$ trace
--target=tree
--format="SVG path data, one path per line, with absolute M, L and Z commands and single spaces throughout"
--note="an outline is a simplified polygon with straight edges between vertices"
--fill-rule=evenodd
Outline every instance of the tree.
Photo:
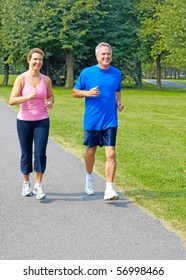
M 96 21 L 99 16 L 97 9 L 98 4 L 99 6 L 99 1 L 91 0 L 88 1 L 80 0 L 74 2 L 73 0 L 61 0 L 62 16 L 62 28 L 60 34 L 60 39 L 62 47 L 66 54 L 66 58 L 67 72 L 65 87 L 72 87 L 74 83 L 74 70 L 73 66 L 74 60 L 74 55 L 78 52 L 78 56 L 82 56 L 82 54 L 86 53 L 89 48 L 90 47 L 86 44 L 87 40 L 89 34 L 90 35 L 92 24 L 93 22 L 96 26 Z
M 12 62 L 21 63 L 25 63 L 26 55 L 31 48 L 38 47 L 44 49 L 47 64 L 45 68 L 48 75 L 49 63 L 48 65 L 49 59 L 52 55 L 54 50 L 56 50 L 56 55 L 60 50 L 60 43 L 58 39 L 61 27 L 61 13 L 58 0 L 53 1 L 47 0 L 40 1 L 34 0 L 5 0 L 3 4 L 2 15 L 2 31 L 1 29 L 3 55 L 5 59 L 5 64 Z
M 31 1 L 27 1 L 15 0 L 16 1 L 4 0 L 2 7 L 2 27 L 1 31 L 2 45 L 2 55 L 4 58 L 4 85 L 8 84 L 9 67 L 9 63 L 18 62 L 22 61 L 22 54 L 26 53 L 25 49 L 27 46 L 27 37 L 31 30 L 31 20 L 32 16 L 31 14 L 32 8 L 31 10 L 32 5 Z
M 164 5 L 162 5 L 158 12 L 158 15 L 160 19 L 160 30 L 165 43 L 166 48 L 169 50 L 169 61 L 172 61 L 172 63 L 184 68 L 186 67 L 185 57 L 186 57 L 186 17 L 185 18 L 186 10 L 186 5 L 185 0 L 168 0 L 170 1 L 165 1 Z
M 116 66 L 123 70 L 124 77 L 129 75 L 135 80 L 136 84 L 141 84 L 141 77 L 140 62 L 142 58 L 141 55 L 140 48 L 141 48 L 139 39 L 138 34 L 140 26 L 138 18 L 138 11 L 135 4 L 135 1 L 127 0 L 126 1 L 120 0 L 117 1 L 111 0 L 112 1 L 101 1 L 103 6 L 107 8 L 104 10 L 109 12 L 108 13 L 104 20 L 104 26 L 107 32 L 106 33 L 107 40 L 109 41 L 113 48 L 113 56 L 114 62 Z M 106 6 L 106 2 L 110 6 L 108 7 Z
M 73 63 L 75 59 L 77 64 L 83 66 L 83 62 L 87 66 L 91 65 L 96 59 L 91 57 L 94 52 L 95 46 L 102 41 L 108 42 L 113 46 L 114 61 L 115 65 L 122 68 L 129 69 L 129 64 L 135 69 L 135 61 L 139 61 L 138 49 L 139 45 L 139 40 L 137 33 L 139 24 L 137 22 L 137 11 L 134 4 L 131 0 L 126 0 L 124 3 L 123 0 L 113 1 L 115 0 L 87 1 L 79 0 L 75 2 L 71 0 L 62 0 L 61 3 L 63 13 L 62 16 L 62 27 L 60 37 L 63 49 L 65 50 L 67 57 L 67 70 L 66 87 L 70 87 L 73 86 L 73 80 L 74 70 Z
M 166 52 L 167 50 L 165 46 L 164 39 L 162 36 L 160 29 L 160 23 L 159 12 L 158 12 L 161 6 L 164 1 L 160 0 L 144 0 L 139 3 L 138 8 L 142 15 L 142 19 L 141 21 L 142 25 L 142 29 L 140 31 L 140 37 L 147 46 L 149 47 L 150 51 L 149 53 L 150 57 L 156 61 L 157 69 L 157 87 L 161 89 L 161 61 L 162 57 Z
M 113 63 L 123 71 L 124 76 L 129 75 L 133 77 L 136 82 L 140 84 L 141 80 L 141 62 L 147 57 L 145 54 L 147 44 L 141 44 L 138 34 L 140 27 L 139 20 L 141 15 L 136 8 L 137 0 L 95 0 L 76 0 L 78 1 L 70 0 L 3 0 L 1 36 L 3 58 L 4 57 L 6 66 L 11 62 L 22 65 L 26 60 L 26 55 L 31 48 L 36 47 L 40 47 L 45 51 L 44 70 L 55 82 L 60 81 L 58 77 L 64 75 L 64 71 L 67 70 L 65 74 L 66 78 L 65 87 L 73 87 L 74 79 L 85 66 L 90 66 L 96 62 L 94 51 L 96 45 L 102 41 L 110 43 L 113 49 Z

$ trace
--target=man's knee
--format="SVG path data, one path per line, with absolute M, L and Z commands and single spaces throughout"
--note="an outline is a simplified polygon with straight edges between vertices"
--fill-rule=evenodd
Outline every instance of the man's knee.
M 96 147 L 92 147 L 94 148 L 87 148 L 86 153 L 86 157 L 87 157 L 91 158 L 95 156 L 96 151 Z
M 115 148 L 113 147 L 109 148 L 107 148 L 106 152 L 106 156 L 107 160 L 115 160 Z

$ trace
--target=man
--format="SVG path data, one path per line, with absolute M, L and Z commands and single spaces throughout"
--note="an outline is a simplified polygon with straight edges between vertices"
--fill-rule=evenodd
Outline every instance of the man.
M 84 143 L 87 147 L 85 155 L 85 162 L 87 174 L 86 175 L 86 181 L 85 190 L 88 195 L 92 195 L 95 194 L 93 171 L 97 146 L 105 147 L 106 160 L 105 171 L 106 189 L 104 193 L 104 200 L 115 200 L 120 198 L 114 189 L 113 183 L 116 170 L 116 163 L 115 148 L 118 120 L 117 110 L 122 112 L 124 106 L 121 102 L 121 72 L 116 68 L 110 65 L 112 58 L 112 47 L 107 43 L 102 42 L 96 47 L 95 52 L 98 64 L 84 69 L 81 73 L 73 89 L 72 94 L 74 98 L 85 98 L 84 130 Z

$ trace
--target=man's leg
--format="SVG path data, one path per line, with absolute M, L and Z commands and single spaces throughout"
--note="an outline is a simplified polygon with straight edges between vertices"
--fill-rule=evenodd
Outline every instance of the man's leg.
M 95 160 L 95 155 L 97 147 L 97 146 L 93 147 L 90 147 L 92 148 L 87 147 L 85 155 L 85 162 L 87 174 L 91 174 L 92 173 Z
M 114 191 L 113 183 L 115 175 L 116 169 L 116 162 L 115 147 L 113 146 L 105 146 L 106 161 L 105 168 L 106 189 L 105 191 L 104 198 L 106 200 L 115 200 L 119 199 L 119 197 L 115 190 Z
M 97 147 L 98 146 L 95 146 L 90 148 L 88 147 L 87 147 L 85 155 L 85 162 L 87 175 L 86 173 L 86 179 L 85 190 L 88 195 L 93 195 L 95 194 L 94 179 L 93 174 L 93 170 L 95 159 L 95 155 Z
M 116 169 L 116 160 L 115 151 L 115 147 L 111 146 L 105 146 L 106 161 L 105 168 L 105 176 L 106 182 L 113 182 L 114 180 Z

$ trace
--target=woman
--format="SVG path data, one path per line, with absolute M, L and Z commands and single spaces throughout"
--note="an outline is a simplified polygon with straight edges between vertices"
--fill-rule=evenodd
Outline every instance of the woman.
M 27 61 L 29 65 L 29 70 L 21 74 L 15 80 L 9 101 L 10 106 L 20 104 L 20 109 L 17 118 L 17 130 L 22 154 L 20 165 L 23 176 L 22 196 L 30 196 L 35 193 L 37 199 L 44 199 L 46 196 L 43 190 L 42 180 L 46 167 L 46 150 L 48 139 L 50 122 L 49 121 L 49 117 L 47 109 L 51 109 L 53 107 L 54 99 L 52 91 L 52 84 L 50 78 L 40 73 L 40 70 L 43 64 L 44 52 L 38 48 L 34 48 L 27 54 Z M 34 142 L 34 159 L 35 185 L 33 191 L 33 193 L 30 185 L 29 178 L 30 173 L 33 172 L 32 156 L 33 144 Z

